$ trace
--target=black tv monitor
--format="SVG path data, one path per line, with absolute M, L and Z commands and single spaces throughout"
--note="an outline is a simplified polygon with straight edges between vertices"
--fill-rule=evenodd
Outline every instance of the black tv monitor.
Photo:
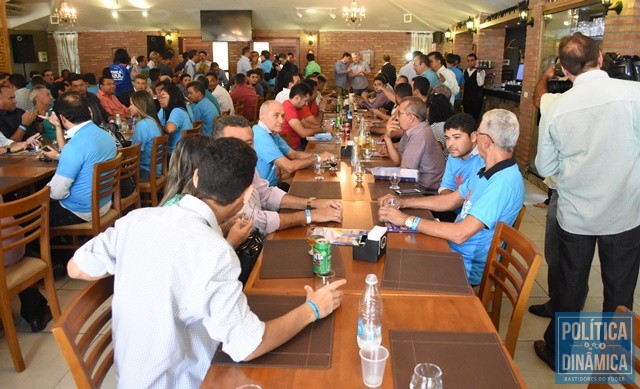
M 205 10 L 200 11 L 201 29 L 201 39 L 204 41 L 223 42 L 252 41 L 252 10 L 225 10 L 223 11 Z
M 516 81 L 521 81 L 523 80 L 524 64 L 519 64 L 518 67 L 516 75 Z

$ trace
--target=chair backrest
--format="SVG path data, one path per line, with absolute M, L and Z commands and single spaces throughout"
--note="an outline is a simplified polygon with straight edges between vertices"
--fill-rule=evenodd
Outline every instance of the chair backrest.
M 480 287 L 479 296 L 483 305 L 489 314 L 496 329 L 499 330 L 500 314 L 503 294 L 507 296 L 513 307 L 513 310 L 506 336 L 505 346 L 513 358 L 524 312 L 542 257 L 539 250 L 530 239 L 515 229 L 499 221 L 490 247 Z M 509 250 L 503 248 L 509 246 Z
M 100 232 L 100 200 L 106 198 L 112 199 L 112 207 L 120 214 L 120 178 L 122 154 L 119 151 L 115 158 L 94 165 L 92 197 L 92 214 L 93 236 L 96 236 Z
M 634 341 L 634 345 L 636 348 L 640 347 L 640 315 L 634 313 L 635 321 L 635 333 L 633 336 Z M 587 389 L 606 389 L 613 388 L 618 386 L 614 386 L 607 384 L 597 384 L 593 383 L 588 385 Z M 640 372 L 640 359 L 636 351 L 634 358 L 634 370 L 636 373 Z M 620 384 L 623 388 L 630 389 L 638 389 L 640 388 L 637 384 L 633 383 L 627 384 Z M 629 313 L 633 311 L 624 306 L 619 306 L 616 308 L 616 312 L 620 312 Z
M 526 212 L 526 207 L 527 206 L 523 205 L 516 219 L 513 224 L 513 228 L 517 230 L 519 230 L 522 220 Z
M 121 182 L 128 179 L 132 179 L 135 186 L 134 192 L 128 197 L 131 198 L 137 194 L 138 199 L 140 195 L 139 188 L 140 164 L 141 148 L 141 144 L 136 144 L 119 150 L 120 154 L 122 154 L 120 178 Z M 121 210 L 123 213 L 126 207 L 130 206 L 130 204 L 124 204 L 124 199 L 121 198 Z
M 49 231 L 49 219 L 50 187 L 46 186 L 37 192 L 24 198 L 0 204 L 0 219 L 2 219 L 2 224 L 0 230 L 0 282 L 2 289 L 6 289 L 4 269 L 4 258 L 6 253 L 24 246 L 28 243 L 39 239 L 40 249 L 40 258 L 50 264 Z
M 257 123 L 259 116 L 259 111 L 261 106 L 264 102 L 265 100 L 263 96 L 259 96 L 257 99 L 255 107 L 253 114 L 253 122 L 256 123 Z
M 168 166 L 168 152 L 169 136 L 165 135 L 154 138 L 151 156 L 151 166 L 162 165 L 161 174 L 159 177 L 155 174 L 155 169 L 150 175 L 149 186 L 152 193 L 151 196 L 153 206 L 157 206 L 157 192 L 163 188 L 166 181 Z
M 201 130 L 203 124 L 203 120 L 197 120 L 192 122 L 193 129 Z
M 244 100 L 238 100 L 233 102 L 234 107 L 234 111 L 236 115 L 243 115 L 244 111 L 244 107 L 245 105 Z
M 111 303 L 106 301 L 113 295 L 113 276 L 92 282 L 76 295 L 74 299 L 65 309 L 59 321 L 56 322 L 52 330 L 54 336 L 69 367 L 78 388 L 98 388 L 113 363 L 114 355 L 112 343 L 111 316 L 112 318 Z M 106 327 L 106 332 L 99 336 Z
M 191 129 L 186 129 L 182 131 L 182 137 L 187 137 L 185 136 L 200 134 L 201 132 L 201 128 L 193 128 Z

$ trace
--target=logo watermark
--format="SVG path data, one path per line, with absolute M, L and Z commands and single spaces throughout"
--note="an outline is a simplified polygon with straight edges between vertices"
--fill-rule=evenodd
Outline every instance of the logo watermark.
M 621 313 L 605 312 L 591 313 L 584 312 L 580 313 L 556 313 L 555 329 L 556 339 L 555 361 L 556 367 L 555 384 L 596 383 L 621 384 L 634 383 L 635 378 L 634 367 L 634 361 L 635 347 L 633 341 L 635 332 L 634 323 L 634 313 Z

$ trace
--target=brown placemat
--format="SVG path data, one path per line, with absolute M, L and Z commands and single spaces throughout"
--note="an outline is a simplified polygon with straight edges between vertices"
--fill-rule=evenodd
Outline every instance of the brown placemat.
M 264 246 L 260 272 L 260 279 L 287 278 L 309 278 L 314 277 L 312 259 L 311 255 L 309 254 L 310 248 L 306 240 L 267 240 Z M 346 273 L 340 253 L 334 246 L 332 249 L 332 269 L 335 273 L 337 277 L 345 277 Z
M 370 161 L 364 162 L 365 168 L 386 167 L 391 167 L 395 166 L 392 160 L 388 158 L 371 157 L 373 158 Z
M 292 195 L 305 198 L 312 197 L 323 199 L 342 199 L 341 187 L 339 182 L 332 181 L 330 182 L 325 180 L 321 182 L 311 181 L 294 181 L 291 186 L 288 193 Z
M 459 253 L 401 249 L 393 249 L 387 248 L 381 287 L 384 289 L 411 290 L 461 295 L 473 295 L 474 292 L 468 281 L 462 258 Z
M 392 369 L 394 380 L 394 388 L 399 389 L 408 389 L 415 364 L 429 362 L 437 365 L 442 369 L 443 387 L 448 388 L 494 388 L 507 389 L 520 387 L 512 369 L 496 334 L 492 333 L 473 333 L 408 331 L 390 330 L 391 355 Z
M 435 220 L 430 210 L 424 209 L 402 208 L 402 212 L 413 216 L 417 216 L 425 220 Z M 377 215 L 378 215 L 379 205 L 377 202 L 371 202 L 371 207 L 372 217 L 374 221 L 376 221 L 377 225 L 381 226 L 385 226 L 384 222 L 379 221 Z
M 375 182 L 368 184 L 370 195 L 372 201 L 377 201 L 381 197 L 387 194 L 391 194 L 398 195 L 395 191 L 389 188 L 391 184 L 388 180 L 375 180 Z M 415 182 L 401 181 L 398 186 L 402 189 L 409 189 L 418 188 Z
M 311 368 L 331 368 L 331 363 L 334 315 L 332 314 L 327 317 L 310 324 L 294 337 L 283 345 L 264 355 L 248 362 L 235 363 L 228 355 L 222 351 L 222 344 L 218 347 L 211 364 L 243 366 L 278 367 Z M 283 315 L 305 302 L 305 298 L 298 296 L 277 296 L 247 295 L 248 304 L 253 312 L 263 321 L 271 320 Z

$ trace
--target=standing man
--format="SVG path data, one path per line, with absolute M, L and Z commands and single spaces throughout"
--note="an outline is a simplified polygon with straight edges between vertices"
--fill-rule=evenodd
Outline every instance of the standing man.
M 242 54 L 238 61 L 237 62 L 237 67 L 236 74 L 242 74 L 246 75 L 247 72 L 252 69 L 250 58 L 251 54 L 251 51 L 249 47 L 244 47 L 242 50 Z
M 483 87 L 485 79 L 485 70 L 476 68 L 477 57 L 475 53 L 470 53 L 467 57 L 467 68 L 464 73 L 464 91 L 462 101 L 464 112 L 468 113 L 473 116 L 477 123 L 479 121 L 482 109 L 483 101 Z
M 342 292 L 337 289 L 347 281 L 339 280 L 315 291 L 306 285 L 307 301 L 281 317 L 264 323 L 250 310 L 239 279 L 240 267 L 236 253 L 222 235 L 220 225 L 238 212 L 251 196 L 256 159 L 255 152 L 242 141 L 231 138 L 215 139 L 204 151 L 192 179 L 198 196 L 186 195 L 176 206 L 149 208 L 130 213 L 118 221 L 118 225 L 97 236 L 79 249 L 67 266 L 71 278 L 94 280 L 115 274 L 115 285 L 112 305 L 113 317 L 114 366 L 119 386 L 135 388 L 158 386 L 189 388 L 200 386 L 210 366 L 215 351 L 219 346 L 236 361 L 251 360 L 285 343 L 309 324 L 328 315 L 339 306 L 342 300 Z
M 317 62 L 315 61 L 315 57 L 313 53 L 308 53 L 306 56 L 307 64 L 305 68 L 304 76 L 305 78 L 313 74 L 314 73 L 321 73 L 321 68 Z
M 28 138 L 37 133 L 35 122 L 37 115 L 37 111 L 27 111 L 17 108 L 15 94 L 12 86 L 3 86 L 0 86 L 0 130 L 5 137 L 15 142 L 19 142 L 24 138 Z
M 188 84 L 188 99 L 192 105 L 193 121 L 202 121 L 202 134 L 211 136 L 213 132 L 213 126 L 215 119 L 220 113 L 213 103 L 205 97 L 205 87 L 200 81 L 194 81 Z
M 334 90 L 337 95 L 342 95 L 343 91 L 347 91 L 348 87 L 348 75 L 350 71 L 349 66 L 352 60 L 351 54 L 347 52 L 344 52 L 341 59 L 336 62 L 334 66 Z
M 446 86 L 451 90 L 451 94 L 450 101 L 453 107 L 455 95 L 460 91 L 460 89 L 454 72 L 446 68 L 445 64 L 445 60 L 440 52 L 435 51 L 428 54 L 427 56 L 429 60 L 429 67 L 437 73 L 440 82 Z M 431 86 L 435 88 L 434 84 Z
M 386 53 L 383 57 L 384 64 L 382 66 L 379 73 L 384 75 L 387 79 L 387 83 L 392 87 L 396 86 L 395 85 L 396 79 L 396 68 L 390 62 L 390 56 Z
M 269 86 L 269 89 L 272 93 L 275 88 L 275 85 L 277 73 L 272 73 L 273 65 L 272 61 L 270 59 L 270 54 L 268 50 L 263 50 L 260 57 L 261 63 L 260 61 L 260 66 L 264 73 L 264 78 L 267 82 Z
M 187 53 L 187 60 L 184 67 L 184 73 L 189 75 L 193 81 L 194 78 L 195 80 L 196 68 L 196 64 L 195 59 L 197 58 L 197 54 L 196 50 L 189 50 Z
M 434 70 L 429 67 L 429 59 L 427 55 L 421 54 L 413 59 L 413 68 L 417 74 L 417 75 L 427 79 L 429 83 L 430 88 L 434 88 L 440 84 L 440 80 Z M 412 78 L 410 82 L 414 81 Z
M 356 96 L 360 96 L 364 92 L 368 91 L 368 82 L 367 77 L 371 72 L 368 64 L 362 61 L 359 51 L 352 54 L 353 62 L 349 67 L 349 71 L 348 75 L 351 80 L 351 86 L 352 90 Z
M 399 76 L 403 76 L 407 78 L 407 82 L 409 82 L 418 75 L 416 70 L 415 69 L 415 63 L 414 61 L 416 57 L 423 55 L 424 54 L 420 51 L 414 51 L 412 54 L 412 59 L 405 64 L 399 71 Z
M 456 80 L 461 90 L 454 96 L 454 107 L 457 112 L 459 112 L 461 107 L 461 102 L 462 96 L 461 91 L 463 87 L 464 83 L 464 77 L 463 72 L 458 66 L 457 68 L 459 55 L 454 54 L 450 53 L 446 55 L 446 59 L 447 69 L 450 69 L 455 74 Z
M 560 260 L 559 291 L 552 299 L 554 312 L 578 312 L 582 305 L 595 249 L 597 243 L 604 289 L 603 312 L 613 312 L 619 304 L 632 309 L 640 261 L 640 149 L 640 122 L 637 116 L 640 111 L 640 84 L 611 78 L 600 68 L 603 59 L 594 40 L 578 32 L 559 44 L 560 63 L 565 74 L 573 83 L 573 87 L 558 98 L 549 109 L 541 131 L 536 166 L 541 176 L 548 177 L 558 173 L 557 187 L 558 197 L 557 216 Z M 533 343 L 536 355 L 554 369 L 555 365 L 555 318 L 552 319 L 542 339 Z
M 199 51 L 198 54 L 198 58 L 199 60 L 196 69 L 196 74 L 206 75 L 208 73 L 211 66 L 212 62 L 207 60 L 207 52 L 205 51 Z

